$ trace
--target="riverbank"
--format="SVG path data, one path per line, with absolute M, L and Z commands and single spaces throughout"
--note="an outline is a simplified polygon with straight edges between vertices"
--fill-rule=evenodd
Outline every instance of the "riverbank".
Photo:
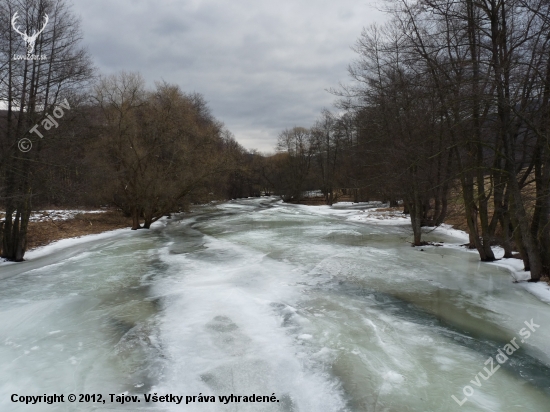
M 119 211 L 113 210 L 87 211 L 76 211 L 72 210 L 64 211 L 46 211 L 37 213 L 37 218 L 33 219 L 29 222 L 28 239 L 28 249 L 29 251 L 52 243 L 63 239 L 76 238 L 83 236 L 97 234 L 118 229 L 127 228 L 131 228 L 131 218 L 124 217 Z
M 35 250 L 58 243 L 64 239 L 71 241 L 66 246 L 74 242 L 75 239 L 92 235 L 96 235 L 131 227 L 131 219 L 123 216 L 119 211 L 111 209 L 95 210 L 86 210 L 65 209 L 61 210 L 47 210 L 34 212 L 29 219 L 26 260 Z M 0 218 L 4 218 L 1 213 Z

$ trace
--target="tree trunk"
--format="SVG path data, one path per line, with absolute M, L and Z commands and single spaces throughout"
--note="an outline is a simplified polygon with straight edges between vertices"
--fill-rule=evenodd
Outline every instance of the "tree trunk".
M 487 257 L 481 240 L 479 234 L 477 216 L 477 209 L 474 200 L 474 185 L 472 176 L 466 171 L 466 175 L 462 177 L 462 185 L 466 216 L 469 232 L 470 242 L 469 249 L 477 249 L 481 260 L 486 261 Z
M 516 160 L 512 135 L 510 131 L 511 123 L 511 109 L 509 100 L 510 92 L 510 68 L 508 44 L 507 20 L 505 4 L 501 3 L 498 7 L 488 10 L 488 15 L 491 25 L 492 64 L 497 101 L 497 111 L 500 124 L 500 134 L 506 159 L 505 166 L 508 176 L 508 186 L 510 193 L 514 216 L 517 223 L 515 226 L 521 237 L 523 247 L 527 255 L 531 272 L 531 281 L 539 281 L 542 274 L 542 263 L 540 254 L 531 232 L 529 223 L 516 173 Z
M 153 221 L 153 217 L 151 213 L 145 213 L 144 218 L 144 223 L 142 228 L 145 229 L 150 229 L 150 227 Z
M 141 228 L 140 221 L 140 211 L 138 207 L 134 207 L 132 210 L 132 226 L 131 230 L 136 230 Z

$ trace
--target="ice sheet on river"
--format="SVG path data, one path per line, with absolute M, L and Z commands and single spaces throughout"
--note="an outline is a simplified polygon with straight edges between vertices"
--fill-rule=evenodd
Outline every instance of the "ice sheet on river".
M 280 402 L 271 404 L 195 403 L 184 407 L 168 404 L 95 405 L 79 404 L 78 410 L 295 411 L 544 411 L 550 399 L 550 307 L 512 282 L 506 269 L 480 263 L 475 255 L 456 248 L 410 248 L 410 226 L 404 222 L 390 225 L 352 219 L 365 205 L 341 205 L 332 209 L 284 205 L 273 199 L 262 198 L 230 202 L 167 221 L 165 227 L 115 236 L 61 250 L 25 263 L 4 282 L 0 294 L 0 319 L 2 379 L 0 383 L 0 410 L 25 412 L 25 406 L 9 402 L 10 394 L 77 393 L 104 393 L 200 395 L 270 395 L 274 392 Z M 475 379 L 489 357 L 494 357 L 532 318 L 540 326 L 490 379 Z M 427 233 L 429 240 L 459 243 L 454 233 Z M 474 392 L 461 408 L 451 397 L 464 399 L 463 387 L 470 386 Z M 33 405 L 32 411 L 72 410 L 68 404 L 54 410 L 46 405 Z

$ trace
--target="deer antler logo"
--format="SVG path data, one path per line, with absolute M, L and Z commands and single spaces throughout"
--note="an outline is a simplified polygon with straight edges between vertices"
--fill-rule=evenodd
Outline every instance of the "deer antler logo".
M 16 22 L 18 18 L 18 12 L 16 12 L 13 17 L 11 23 L 12 21 L 12 26 L 15 31 L 16 32 L 21 35 L 27 46 L 27 57 L 31 57 L 34 51 L 36 39 L 44 30 L 49 20 L 49 18 L 47 14 L 44 15 L 44 23 L 42 27 L 38 32 L 34 32 L 31 36 L 27 35 L 27 31 L 23 32 L 19 31 L 18 26 L 16 26 Z

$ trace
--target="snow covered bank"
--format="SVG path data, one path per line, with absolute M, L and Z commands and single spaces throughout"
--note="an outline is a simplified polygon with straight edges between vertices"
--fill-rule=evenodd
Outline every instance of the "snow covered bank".
M 78 214 L 91 214 L 104 213 L 109 211 L 107 209 L 97 210 L 82 210 L 76 209 L 64 210 L 58 209 L 60 210 L 45 210 L 33 212 L 30 217 L 29 221 L 32 222 L 59 221 L 74 219 Z M 4 212 L 0 210 L 0 217 L 4 217 Z

